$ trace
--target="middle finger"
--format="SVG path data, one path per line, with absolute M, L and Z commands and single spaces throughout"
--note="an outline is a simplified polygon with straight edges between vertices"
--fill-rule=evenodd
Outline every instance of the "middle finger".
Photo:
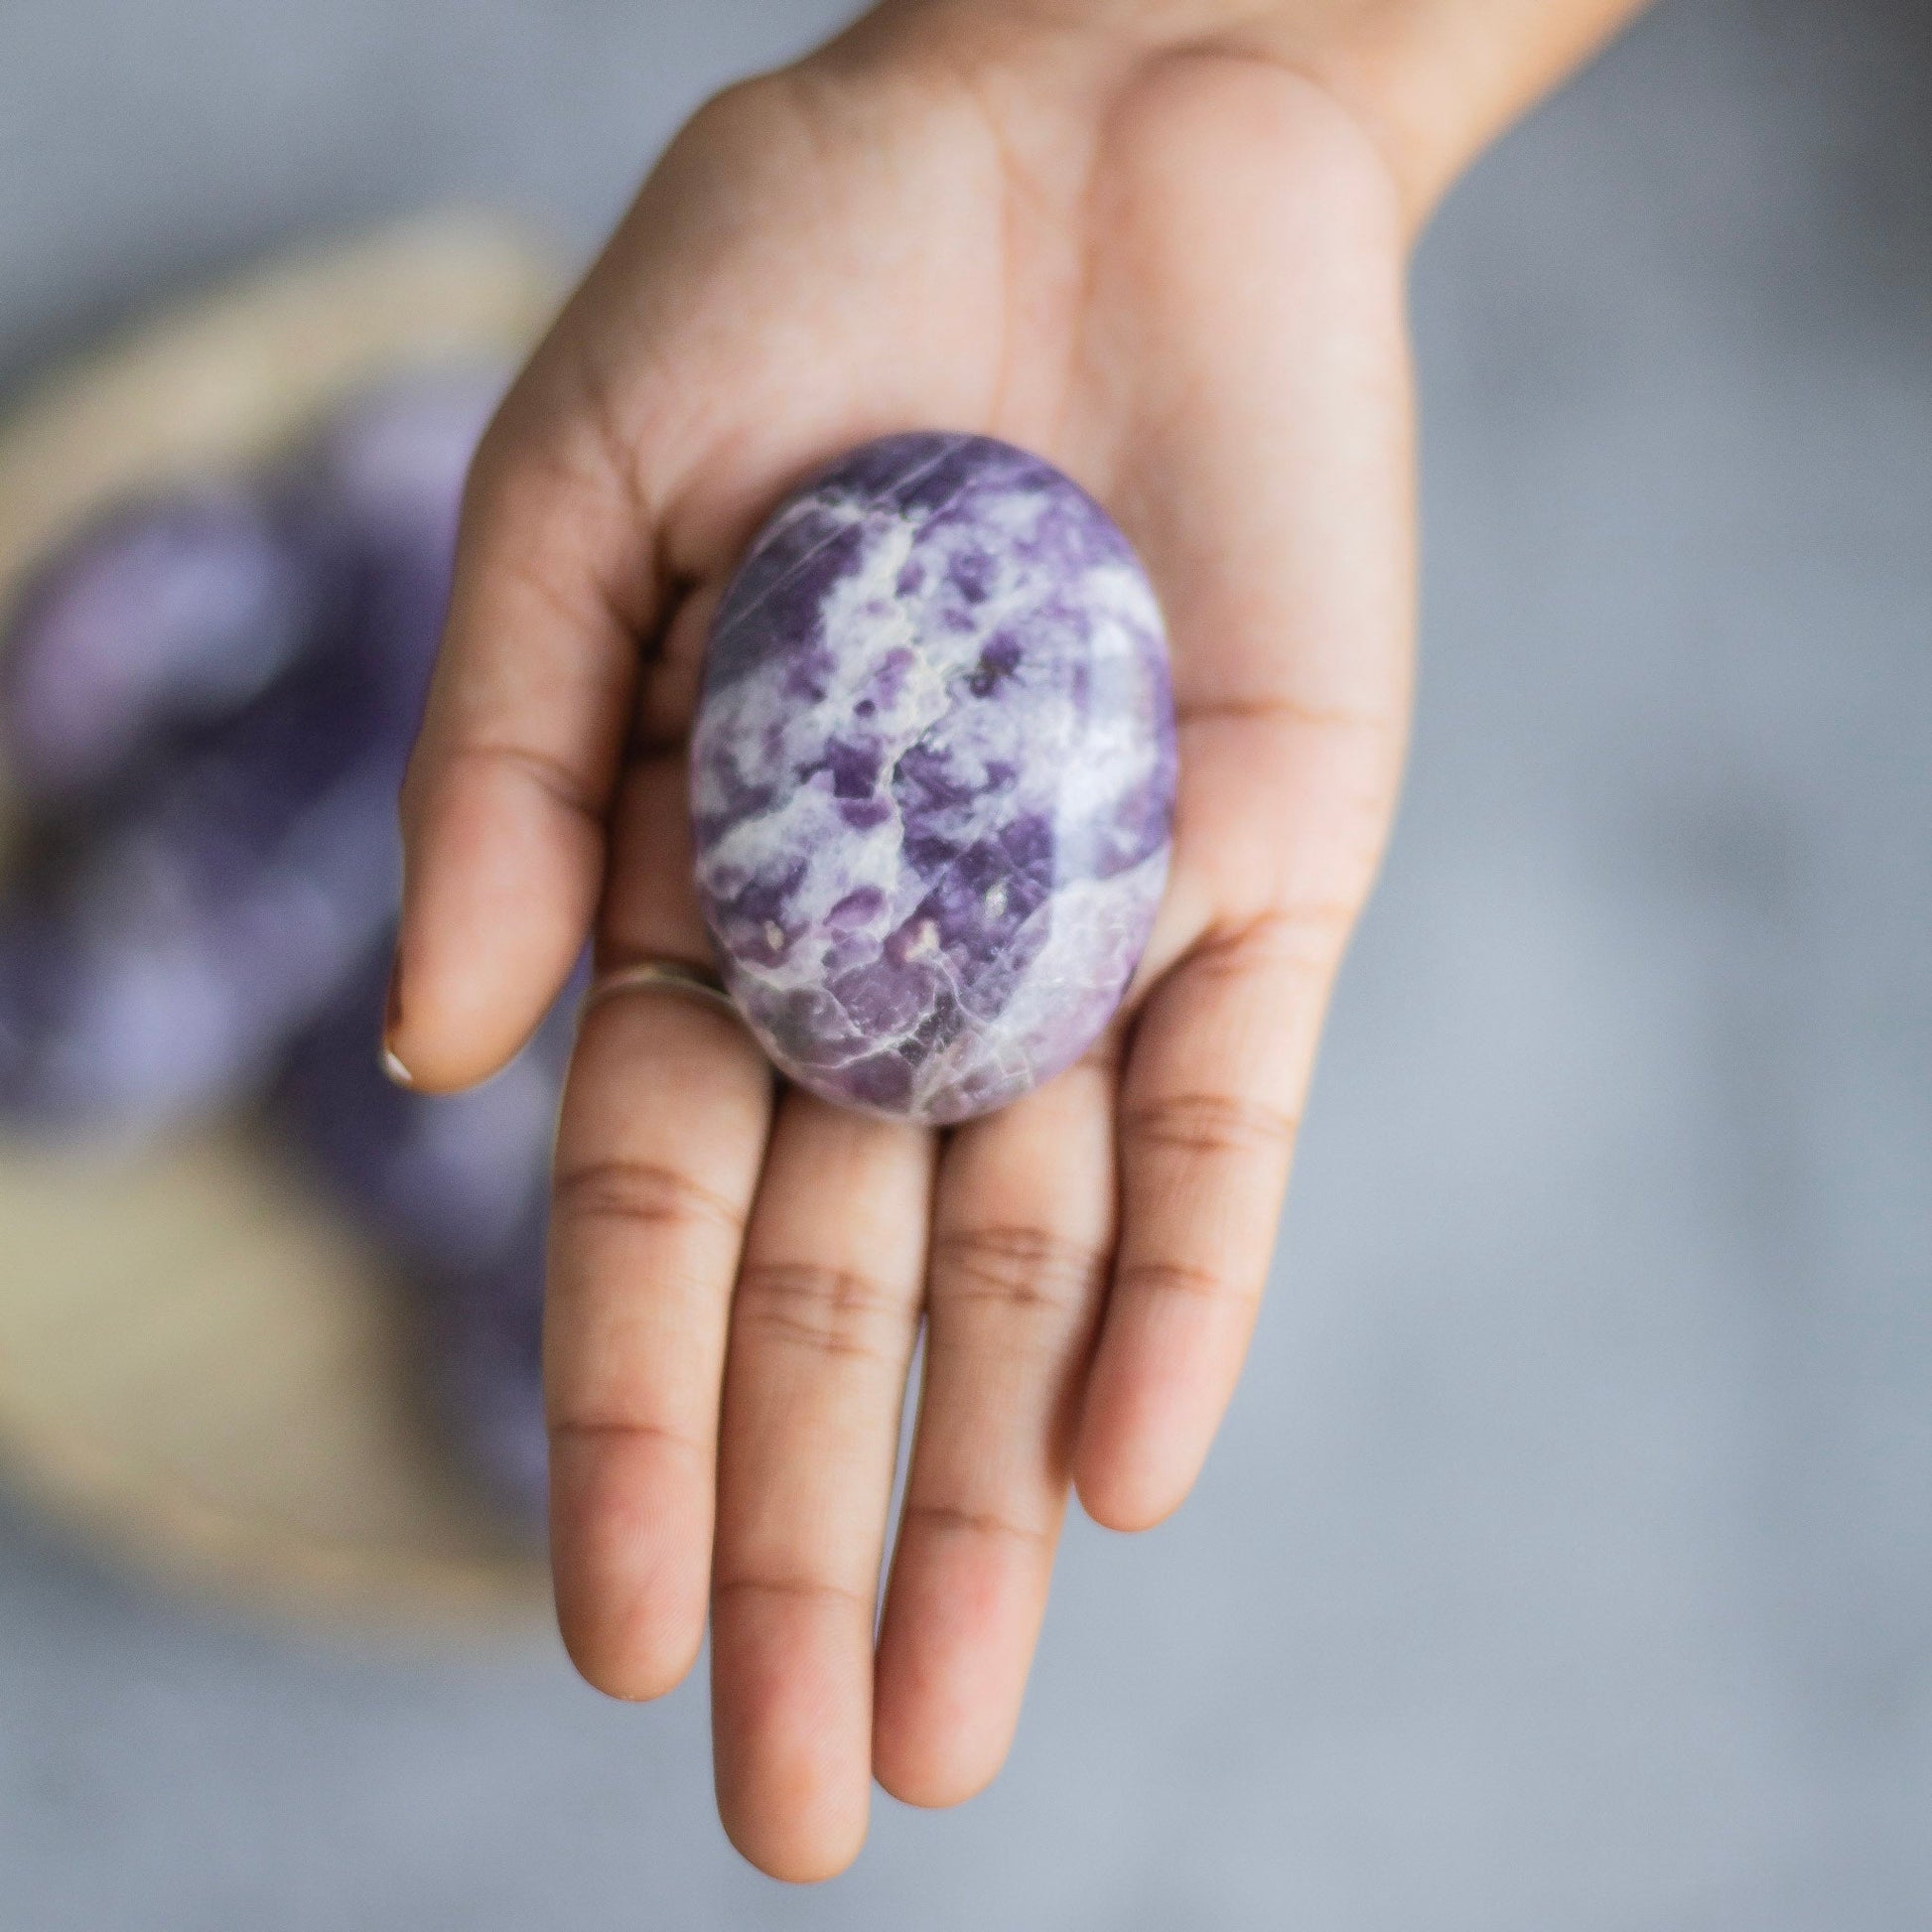
M 930 1265 L 925 1369 L 918 1425 L 880 1639 L 874 1754 L 881 1783 L 906 1802 L 948 1805 L 971 1795 L 997 1772 L 1011 1740 L 1042 1616 L 1067 1491 L 1082 1383 L 1109 1258 L 1115 1210 L 1111 1065 L 1098 1052 L 1022 1101 L 953 1135 L 939 1174 Z
M 747 1241 L 735 1302 L 722 1423 L 712 1627 L 715 1751 L 721 1815 L 736 1845 L 768 1873 L 800 1880 L 829 1876 L 852 1860 L 864 1838 L 870 1787 L 874 1615 L 906 1377 L 918 1325 L 934 1146 L 930 1132 L 846 1111 L 794 1089 L 782 1101 Z

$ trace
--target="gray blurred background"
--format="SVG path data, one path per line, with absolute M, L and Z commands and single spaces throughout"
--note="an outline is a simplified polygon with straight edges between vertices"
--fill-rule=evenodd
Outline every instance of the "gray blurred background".
M 923 1817 L 883 1800 L 863 1863 L 830 1888 L 793 1894 L 739 1863 L 713 1817 L 702 1685 L 644 1712 L 601 1703 L 546 1643 L 475 1656 L 363 1655 L 145 1595 L 41 1525 L 0 1510 L 0 1920 L 10 1932 L 824 1926 L 1076 1932 L 1924 1932 L 1932 1922 L 1932 17 L 1917 0 L 1674 0 L 1474 171 L 1424 242 L 1415 279 L 1426 459 L 1425 627 L 1416 760 L 1387 874 L 1341 984 L 1269 1306 L 1243 1392 L 1197 1496 L 1171 1526 L 1136 1542 L 1072 1532 L 1016 1756 L 993 1792 L 960 1814 Z M 713 84 L 803 46 L 845 10 L 810 0 L 0 0 L 0 382 L 140 302 L 296 236 L 450 199 L 524 209 L 587 250 L 680 116 Z

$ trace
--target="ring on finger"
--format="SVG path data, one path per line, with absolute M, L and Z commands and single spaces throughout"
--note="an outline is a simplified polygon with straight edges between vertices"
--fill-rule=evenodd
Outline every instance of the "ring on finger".
M 631 961 L 596 972 L 580 1006 L 580 1020 L 594 1005 L 611 996 L 633 992 L 667 992 L 698 1000 L 739 1019 L 738 1010 L 719 977 L 709 969 L 676 959 L 655 957 Z

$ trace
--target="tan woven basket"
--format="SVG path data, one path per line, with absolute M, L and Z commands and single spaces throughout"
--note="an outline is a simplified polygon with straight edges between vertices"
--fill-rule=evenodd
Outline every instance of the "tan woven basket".
M 548 1598 L 538 1556 L 465 1484 L 423 1418 L 398 1295 L 382 1266 L 265 1146 L 235 1127 L 133 1157 L 80 1156 L 0 1140 L 0 1477 L 87 1532 L 107 1555 L 193 1589 L 371 1632 L 448 1631 L 532 1623 Z M 266 270 L 154 322 L 50 380 L 0 427 L 0 609 L 25 565 L 107 499 L 177 474 L 244 464 L 272 450 L 346 391 L 411 364 L 525 350 L 555 304 L 554 265 L 528 239 L 489 220 L 443 218 L 413 224 Z

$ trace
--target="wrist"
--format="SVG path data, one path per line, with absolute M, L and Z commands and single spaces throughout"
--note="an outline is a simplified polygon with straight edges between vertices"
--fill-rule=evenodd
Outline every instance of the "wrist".
M 1283 69 L 1319 88 L 1351 119 L 1389 171 L 1413 231 L 1483 147 L 1593 51 L 1648 0 L 884 0 L 848 38 L 919 45 L 953 68 L 1003 74 L 1016 86 L 1086 90 L 1101 104 L 1153 62 L 1186 52 L 1254 59 Z

